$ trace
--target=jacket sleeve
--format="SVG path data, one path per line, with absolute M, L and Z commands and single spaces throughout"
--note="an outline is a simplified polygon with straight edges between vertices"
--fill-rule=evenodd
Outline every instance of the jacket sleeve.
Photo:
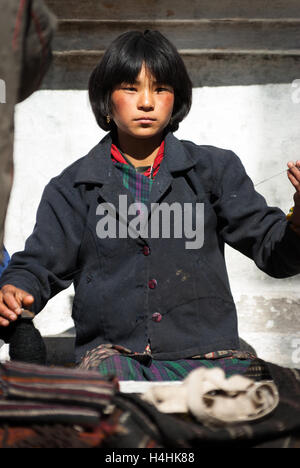
M 214 205 L 218 218 L 218 225 L 219 233 L 227 244 L 254 260 L 259 269 L 271 276 L 277 278 L 283 278 L 293 276 L 300 273 L 300 237 L 291 229 L 284 213 L 278 208 L 268 206 L 265 199 L 256 191 L 239 158 L 232 151 L 226 151 L 220 161 L 214 165 L 216 200 Z
M 78 190 L 73 189 L 71 193 L 56 177 L 45 188 L 37 213 L 36 223 L 32 235 L 26 240 L 24 251 L 13 254 L 9 266 L 4 272 L 0 280 L 0 288 L 5 284 L 12 284 L 32 294 L 35 299 L 33 309 L 36 314 L 43 308 L 49 299 L 62 290 L 70 286 L 77 270 L 77 259 L 86 218 L 86 209 Z

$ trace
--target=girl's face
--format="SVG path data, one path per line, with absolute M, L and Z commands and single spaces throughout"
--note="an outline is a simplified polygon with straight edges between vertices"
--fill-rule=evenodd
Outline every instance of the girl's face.
M 118 132 L 137 138 L 149 138 L 160 135 L 168 124 L 172 115 L 174 104 L 174 91 L 172 87 L 161 83 L 157 83 L 155 79 L 144 65 L 143 65 L 139 74 L 134 83 L 122 83 L 115 88 L 111 95 L 112 118 L 118 128 Z

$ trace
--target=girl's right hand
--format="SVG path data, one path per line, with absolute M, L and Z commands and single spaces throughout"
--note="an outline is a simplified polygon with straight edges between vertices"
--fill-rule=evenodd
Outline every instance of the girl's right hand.
M 10 284 L 5 284 L 0 291 L 0 326 L 7 326 L 13 321 L 15 321 L 22 312 L 23 306 L 27 307 L 32 305 L 34 301 L 34 297 L 30 294 L 25 291 L 14 286 Z

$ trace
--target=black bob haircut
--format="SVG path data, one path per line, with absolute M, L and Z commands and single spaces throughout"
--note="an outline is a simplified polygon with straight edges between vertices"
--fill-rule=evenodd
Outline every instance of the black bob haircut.
M 89 80 L 89 98 L 97 123 L 103 130 L 108 131 L 116 128 L 115 124 L 112 119 L 108 124 L 106 117 L 111 114 L 111 94 L 115 86 L 123 82 L 134 83 L 144 63 L 159 83 L 172 86 L 174 90 L 174 107 L 172 116 L 168 126 L 168 130 L 177 131 L 180 122 L 186 117 L 190 109 L 192 101 L 192 83 L 189 77 L 183 61 L 177 50 L 169 40 L 159 32 L 154 30 L 145 30 L 144 32 L 136 31 L 127 32 L 117 37 L 107 49 L 102 59 L 93 71 Z

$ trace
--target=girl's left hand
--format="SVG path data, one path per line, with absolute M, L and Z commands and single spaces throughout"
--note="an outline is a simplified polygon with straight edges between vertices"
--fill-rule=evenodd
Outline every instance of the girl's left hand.
M 296 191 L 294 195 L 294 208 L 293 213 L 290 219 L 291 224 L 291 228 L 300 236 L 300 160 L 297 160 L 296 163 L 290 161 L 287 165 L 289 169 L 287 172 L 288 177 L 290 181 L 294 187 Z
M 296 193 L 294 194 L 294 198 L 295 206 L 299 206 L 300 209 L 300 160 L 297 160 L 296 163 L 295 163 L 291 161 L 287 163 L 287 165 L 289 169 L 287 172 L 288 177 L 292 184 L 295 188 L 296 189 Z

